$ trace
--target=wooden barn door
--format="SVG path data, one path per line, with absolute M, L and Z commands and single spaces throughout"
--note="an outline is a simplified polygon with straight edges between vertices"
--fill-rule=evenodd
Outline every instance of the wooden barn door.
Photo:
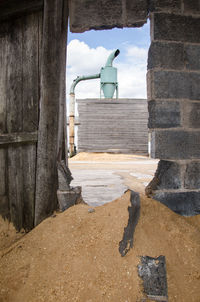
M 0 23 L 0 214 L 12 221 L 17 229 L 23 228 L 27 230 L 33 229 L 34 221 L 35 195 L 36 169 L 36 151 L 39 109 L 39 101 L 40 97 L 39 93 L 40 45 L 42 25 L 42 13 L 38 12 L 32 14 Z

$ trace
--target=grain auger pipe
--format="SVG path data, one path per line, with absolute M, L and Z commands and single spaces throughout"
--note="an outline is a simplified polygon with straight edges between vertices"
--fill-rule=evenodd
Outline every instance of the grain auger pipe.
M 77 84 L 81 81 L 93 79 L 100 78 L 100 74 L 93 74 L 95 75 L 83 76 L 79 76 L 75 79 L 74 80 L 70 88 L 70 92 L 69 109 L 69 140 L 70 150 L 69 148 L 70 157 L 74 155 L 75 155 L 75 151 L 74 136 L 74 130 L 75 108 L 75 88 Z

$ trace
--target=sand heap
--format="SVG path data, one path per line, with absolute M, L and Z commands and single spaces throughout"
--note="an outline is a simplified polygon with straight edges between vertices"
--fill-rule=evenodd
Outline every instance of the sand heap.
M 127 154 L 101 153 L 95 152 L 97 153 L 81 152 L 69 159 L 69 162 L 78 161 L 95 161 L 93 162 L 100 161 L 102 162 L 107 161 L 114 161 L 118 162 L 123 161 L 135 161 L 139 159 L 144 159 L 145 157 L 146 156 L 137 155 Z
M 125 257 L 121 257 L 118 251 L 118 245 L 123 235 L 124 228 L 127 224 L 128 218 L 127 208 L 130 203 L 130 192 L 128 192 L 118 200 L 95 209 L 94 213 L 88 213 L 88 205 L 77 205 L 62 213 L 47 219 L 32 231 L 8 246 L 2 245 L 0 257 L 0 301 L 26 302 L 55 301 L 64 302 L 68 301 L 89 302 L 96 301 L 139 302 L 143 296 L 141 282 L 137 274 L 137 266 L 140 261 L 139 255 L 146 255 L 154 257 L 161 255 L 166 255 L 169 301 L 186 302 L 200 302 L 200 217 L 186 218 L 176 215 L 163 205 L 151 199 L 141 196 L 141 215 L 135 234 L 134 247 Z M 5 229 L 3 235 L 5 238 Z

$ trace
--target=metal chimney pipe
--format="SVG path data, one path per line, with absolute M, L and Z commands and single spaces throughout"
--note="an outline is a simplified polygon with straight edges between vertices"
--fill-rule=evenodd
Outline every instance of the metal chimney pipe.
M 105 67 L 112 67 L 113 60 L 119 55 L 120 51 L 118 48 L 117 50 L 113 51 L 109 56 L 106 62 Z

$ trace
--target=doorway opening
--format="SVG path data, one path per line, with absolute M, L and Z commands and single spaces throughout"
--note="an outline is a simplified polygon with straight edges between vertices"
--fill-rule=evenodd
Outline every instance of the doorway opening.
M 78 76 L 85 76 L 98 73 L 105 64 L 107 58 L 113 50 L 119 49 L 120 53 L 112 64 L 118 69 L 119 100 L 118 104 L 115 98 L 109 101 L 100 97 L 100 79 L 94 79 L 77 83 L 75 95 L 75 136 L 76 156 L 69 159 L 69 166 L 74 178 L 71 185 L 82 185 L 83 198 L 88 204 L 96 206 L 106 203 L 120 197 L 133 181 L 136 182 L 134 189 L 138 187 L 139 191 L 143 190 L 153 177 L 158 162 L 148 158 L 148 131 L 147 126 L 148 118 L 146 84 L 147 58 L 150 42 L 149 23 L 140 28 L 131 28 L 96 31 L 92 30 L 88 32 L 77 34 L 68 33 L 67 70 L 67 111 L 69 115 L 69 93 L 72 82 Z M 125 128 L 124 132 L 120 129 Z

